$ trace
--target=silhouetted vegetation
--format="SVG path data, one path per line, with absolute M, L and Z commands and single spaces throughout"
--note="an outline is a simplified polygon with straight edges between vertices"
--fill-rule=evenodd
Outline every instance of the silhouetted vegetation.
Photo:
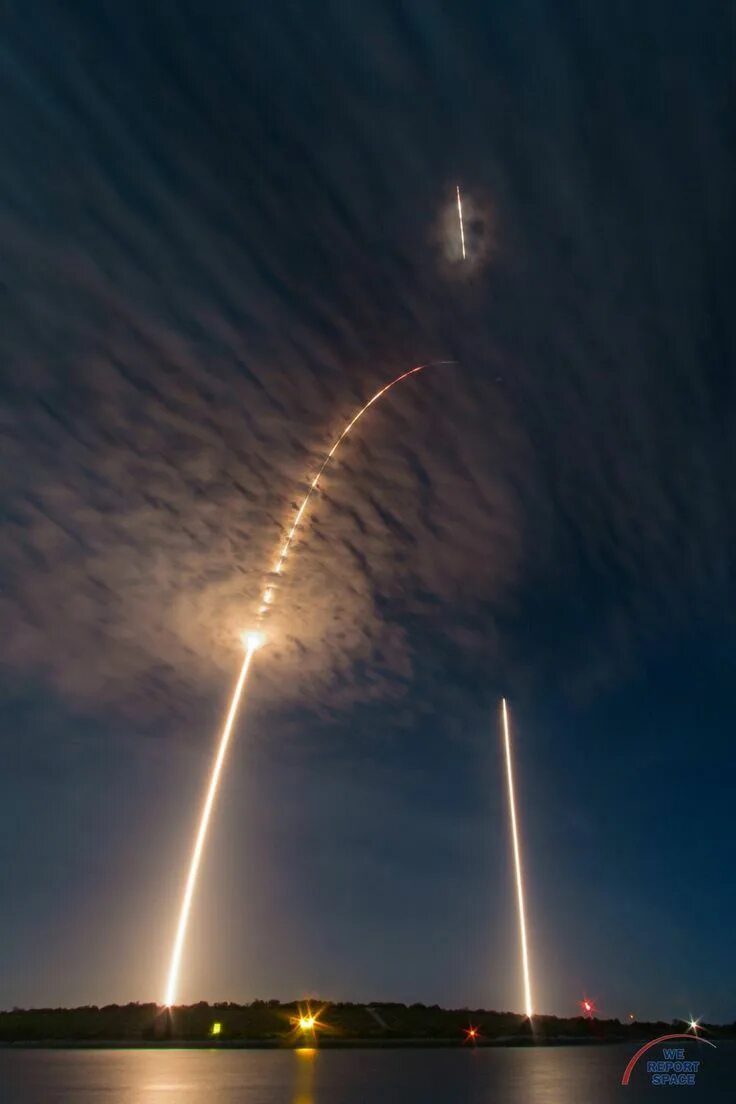
M 152 1003 L 64 1008 L 16 1009 L 0 1013 L 0 1043 L 122 1043 L 143 1045 L 173 1041 L 226 1046 L 249 1042 L 266 1045 L 302 1045 L 306 1037 L 293 1025 L 300 1008 L 296 1002 L 282 1004 L 275 1000 L 256 1000 L 245 1006 L 231 1002 L 199 1003 L 167 1010 Z M 319 1045 L 348 1045 L 359 1040 L 380 1045 L 400 1045 L 402 1041 L 431 1044 L 462 1043 L 471 1024 L 478 1032 L 477 1044 L 522 1045 L 564 1043 L 597 1043 L 650 1038 L 685 1028 L 681 1022 L 621 1023 L 618 1019 L 535 1017 L 532 1031 L 527 1020 L 518 1014 L 474 1009 L 447 1010 L 434 1005 L 375 1002 L 370 1004 L 312 1002 L 312 1009 L 323 1008 L 317 1037 Z M 736 1023 L 725 1027 L 708 1026 L 715 1036 L 736 1036 Z

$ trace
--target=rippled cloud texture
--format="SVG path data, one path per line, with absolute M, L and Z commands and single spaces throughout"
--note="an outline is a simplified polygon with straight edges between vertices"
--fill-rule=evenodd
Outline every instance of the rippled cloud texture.
M 726 263 L 718 222 L 727 202 L 709 168 L 719 153 L 718 120 L 706 89 L 654 72 L 642 112 L 652 138 L 627 157 L 625 85 L 599 72 L 600 115 L 591 131 L 577 41 L 545 45 L 543 75 L 557 91 L 545 134 L 541 132 L 541 86 L 518 93 L 535 126 L 512 129 L 504 111 L 459 110 L 503 73 L 482 72 L 483 51 L 431 6 L 404 23 L 384 14 L 291 21 L 224 8 L 210 18 L 122 20 L 128 35 L 112 50 L 118 21 L 62 18 L 48 11 L 39 34 L 17 20 L 3 109 L 11 140 L 5 161 L 2 233 L 10 247 L 2 350 L 9 382 L 3 560 L 10 572 L 3 610 L 5 661 L 42 670 L 64 694 L 125 704 L 152 696 L 160 705 L 184 683 L 213 683 L 234 659 L 235 634 L 252 616 L 258 586 L 306 478 L 355 405 L 393 374 L 428 357 L 454 355 L 462 364 L 408 382 L 365 421 L 326 482 L 307 547 L 300 549 L 280 598 L 272 668 L 278 689 L 323 696 L 328 675 L 358 695 L 399 692 L 411 677 L 412 648 L 397 612 L 426 612 L 440 602 L 445 622 L 471 616 L 478 602 L 507 609 L 524 572 L 567 571 L 572 557 L 617 596 L 595 631 L 628 639 L 639 616 L 669 619 L 718 594 L 728 576 L 732 488 L 721 474 L 733 425 L 712 394 L 718 354 L 705 321 L 721 292 L 702 278 L 705 264 Z M 429 242 L 452 174 L 494 197 L 502 242 L 490 267 L 469 286 L 452 286 Z M 674 133 L 656 126 L 661 89 L 671 99 L 701 97 Z M 331 34 L 336 41 L 324 81 L 313 80 L 316 59 Z M 455 108 L 464 119 L 451 142 L 441 134 Z

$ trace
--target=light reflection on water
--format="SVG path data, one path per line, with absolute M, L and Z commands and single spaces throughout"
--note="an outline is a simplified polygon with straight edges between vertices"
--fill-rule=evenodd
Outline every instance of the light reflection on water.
M 693 1088 L 671 1090 L 642 1084 L 620 1087 L 621 1074 L 634 1049 L 630 1046 L 572 1047 L 525 1049 L 419 1049 L 322 1051 L 306 1048 L 295 1050 L 80 1050 L 0 1049 L 0 1099 L 3 1104 L 603 1104 L 670 1099 L 673 1092 L 687 1104 L 733 1100 L 736 1093 L 736 1048 L 731 1044 L 720 1044 L 716 1066 L 711 1066 L 709 1078 Z
M 293 1052 L 296 1059 L 296 1069 L 294 1087 L 292 1099 L 292 1104 L 315 1104 L 313 1088 L 314 1084 L 315 1065 L 317 1058 L 317 1052 L 316 1048 L 302 1047 Z

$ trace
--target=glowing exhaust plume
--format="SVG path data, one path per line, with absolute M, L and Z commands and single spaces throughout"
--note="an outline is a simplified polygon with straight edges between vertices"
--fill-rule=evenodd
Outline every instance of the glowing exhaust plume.
M 466 258 L 466 253 L 464 231 L 464 226 L 461 197 L 459 185 L 456 186 L 458 214 L 461 240 L 462 256 L 465 261 Z
M 219 741 L 190 862 L 171 956 L 164 1004 L 169 1007 L 175 1003 L 180 965 L 192 903 L 210 819 L 232 730 L 238 711 L 254 653 L 265 641 L 264 634 L 258 629 L 241 634 L 246 653 Z M 338 436 L 310 484 L 276 560 L 273 573 L 279 576 L 283 574 L 285 561 L 311 497 L 317 488 L 321 477 L 339 447 L 359 420 L 379 399 L 400 382 L 433 365 L 449 365 L 453 361 L 435 361 L 415 367 L 401 374 L 375 393 L 353 417 Z M 264 587 L 258 612 L 259 623 L 271 607 L 275 596 L 274 586 L 270 582 Z
M 502 716 L 507 773 L 510 813 L 514 858 L 520 939 L 524 987 L 524 998 L 526 1015 L 530 1020 L 533 1014 L 526 923 L 525 903 L 520 846 L 518 829 L 508 717 L 506 698 L 502 698 Z

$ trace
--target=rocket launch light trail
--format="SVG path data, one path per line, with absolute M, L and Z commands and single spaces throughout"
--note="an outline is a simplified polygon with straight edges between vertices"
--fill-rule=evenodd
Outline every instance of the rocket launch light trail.
M 466 253 L 464 231 L 464 227 L 461 196 L 459 185 L 456 185 L 456 189 L 458 213 L 460 232 L 461 239 L 462 257 L 465 261 L 466 257 Z
M 189 868 L 173 947 L 167 984 L 165 1003 L 169 1007 L 174 1004 L 181 957 L 195 888 L 207 831 L 234 722 L 240 703 L 253 656 L 260 642 L 254 636 L 248 642 L 243 662 L 223 728 L 212 770 Z
M 218 744 L 188 870 L 170 961 L 164 1004 L 170 1008 L 176 1001 L 180 965 L 192 904 L 210 820 L 233 727 L 239 708 L 255 651 L 265 643 L 265 636 L 259 629 L 241 634 L 246 652 Z M 450 361 L 435 361 L 417 366 L 401 374 L 379 390 L 364 404 L 347 424 L 335 441 L 310 484 L 276 560 L 272 573 L 278 576 L 283 574 L 285 562 L 312 495 L 318 487 L 320 479 L 339 447 L 363 415 L 381 398 L 397 384 L 433 365 L 439 366 L 454 363 Z M 259 624 L 271 607 L 275 596 L 274 585 L 269 581 L 264 588 L 258 613 Z
M 526 1015 L 531 1021 L 533 1012 L 527 939 L 525 904 L 520 845 L 518 829 L 508 717 L 506 698 L 502 698 L 502 717 L 507 775 L 510 812 L 516 883 L 519 927 L 524 987 L 524 999 Z
M 429 364 L 423 364 L 404 372 L 382 388 L 362 407 L 345 427 L 335 441 L 311 483 L 297 512 L 290 530 L 282 546 L 273 570 L 275 576 L 283 573 L 285 561 L 313 492 L 318 488 L 319 480 L 341 444 L 356 424 L 368 410 L 372 406 L 390 390 L 400 382 L 430 366 Z M 267 585 L 263 593 L 260 607 L 258 612 L 261 619 L 273 602 L 273 586 Z M 449 361 L 437 361 L 431 363 L 439 366 L 453 363 Z

